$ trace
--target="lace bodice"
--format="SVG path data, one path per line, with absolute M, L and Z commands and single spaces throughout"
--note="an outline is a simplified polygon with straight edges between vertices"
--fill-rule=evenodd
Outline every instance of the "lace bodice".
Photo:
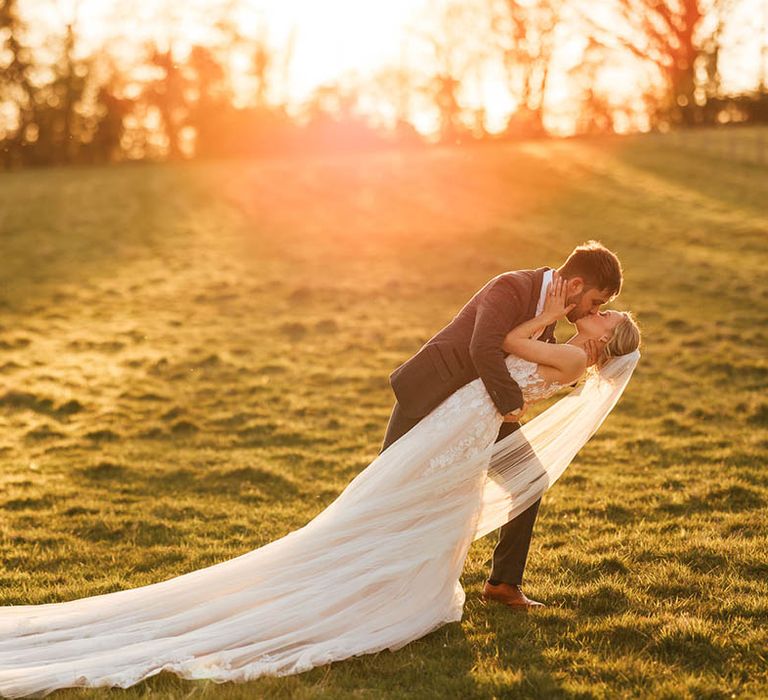
M 477 378 L 457 390 L 431 412 L 423 422 L 428 433 L 435 426 L 453 426 L 454 439 L 447 442 L 443 451 L 430 459 L 426 474 L 439 469 L 446 469 L 448 465 L 466 463 L 485 451 L 495 440 L 502 422 L 502 417 L 487 391 L 481 379 Z M 510 354 L 505 361 L 511 377 L 518 383 L 527 404 L 547 398 L 563 386 L 556 383 L 547 383 L 539 373 L 537 364 Z
M 545 399 L 560 390 L 564 386 L 555 382 L 547 383 L 538 371 L 538 364 L 510 354 L 505 361 L 511 377 L 517 382 L 527 403 L 531 403 Z
M 460 413 L 470 413 L 478 417 L 497 419 L 501 422 L 501 416 L 496 408 L 481 379 L 478 378 L 460 388 L 434 409 L 430 415 L 436 420 L 444 421 Z M 553 381 L 548 383 L 538 372 L 538 364 L 510 354 L 505 360 L 510 375 L 517 383 L 521 390 L 525 402 L 530 404 L 548 398 L 564 386 Z M 476 429 L 481 430 L 480 421 Z

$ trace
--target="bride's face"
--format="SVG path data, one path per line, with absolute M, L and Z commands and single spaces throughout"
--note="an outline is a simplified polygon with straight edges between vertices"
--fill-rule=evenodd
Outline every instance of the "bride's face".
M 615 327 L 623 319 L 623 313 L 612 310 L 606 310 L 580 318 L 575 323 L 578 332 L 587 337 L 592 338 L 599 339 L 603 338 L 607 340 L 612 334 Z

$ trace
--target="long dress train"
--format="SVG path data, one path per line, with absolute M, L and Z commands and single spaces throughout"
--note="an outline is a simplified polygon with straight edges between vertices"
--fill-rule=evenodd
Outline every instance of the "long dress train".
M 0 693 L 7 697 L 46 694 L 61 687 L 129 686 L 167 669 L 187 679 L 247 681 L 263 675 L 288 675 L 356 655 L 399 648 L 446 623 L 461 619 L 465 594 L 458 580 L 471 542 L 514 517 L 551 485 L 616 403 L 636 363 L 636 358 L 592 379 L 497 445 L 493 444 L 502 420 L 479 378 L 462 387 L 368 465 L 325 510 L 300 529 L 239 557 L 155 584 L 61 603 L 0 607 Z M 561 387 L 544 384 L 535 364 L 510 356 L 506 364 L 530 403 L 550 395 Z

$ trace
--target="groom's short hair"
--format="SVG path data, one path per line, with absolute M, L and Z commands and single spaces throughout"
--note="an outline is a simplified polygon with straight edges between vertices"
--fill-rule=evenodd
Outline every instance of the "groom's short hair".
M 608 291 L 612 297 L 620 293 L 623 278 L 621 265 L 617 256 L 598 241 L 590 240 L 574 249 L 560 270 L 561 275 L 566 279 L 580 277 L 584 280 L 586 288 L 594 288 Z

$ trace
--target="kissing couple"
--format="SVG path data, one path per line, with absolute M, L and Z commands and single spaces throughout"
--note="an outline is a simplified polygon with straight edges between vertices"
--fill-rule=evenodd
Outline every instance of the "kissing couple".
M 461 620 L 466 595 L 459 580 L 471 542 L 501 527 L 483 597 L 525 611 L 540 604 L 526 598 L 520 587 L 533 527 L 542 494 L 555 482 L 617 403 L 639 359 L 640 332 L 631 314 L 600 309 L 621 291 L 622 271 L 617 256 L 592 240 L 576 248 L 560 267 L 502 272 L 478 291 L 450 322 L 389 376 L 396 399 L 380 453 L 327 508 L 304 526 L 272 542 L 227 561 L 146 586 L 52 604 L 0 607 L 0 694 L 9 698 L 45 694 L 63 687 L 128 687 L 166 670 L 188 679 L 243 682 L 265 675 L 289 675 L 357 655 L 397 649 L 447 623 Z M 563 390 L 565 395 L 523 426 L 518 422 L 528 407 Z M 561 318 L 575 324 L 576 331 L 566 343 L 555 343 L 554 328 Z

